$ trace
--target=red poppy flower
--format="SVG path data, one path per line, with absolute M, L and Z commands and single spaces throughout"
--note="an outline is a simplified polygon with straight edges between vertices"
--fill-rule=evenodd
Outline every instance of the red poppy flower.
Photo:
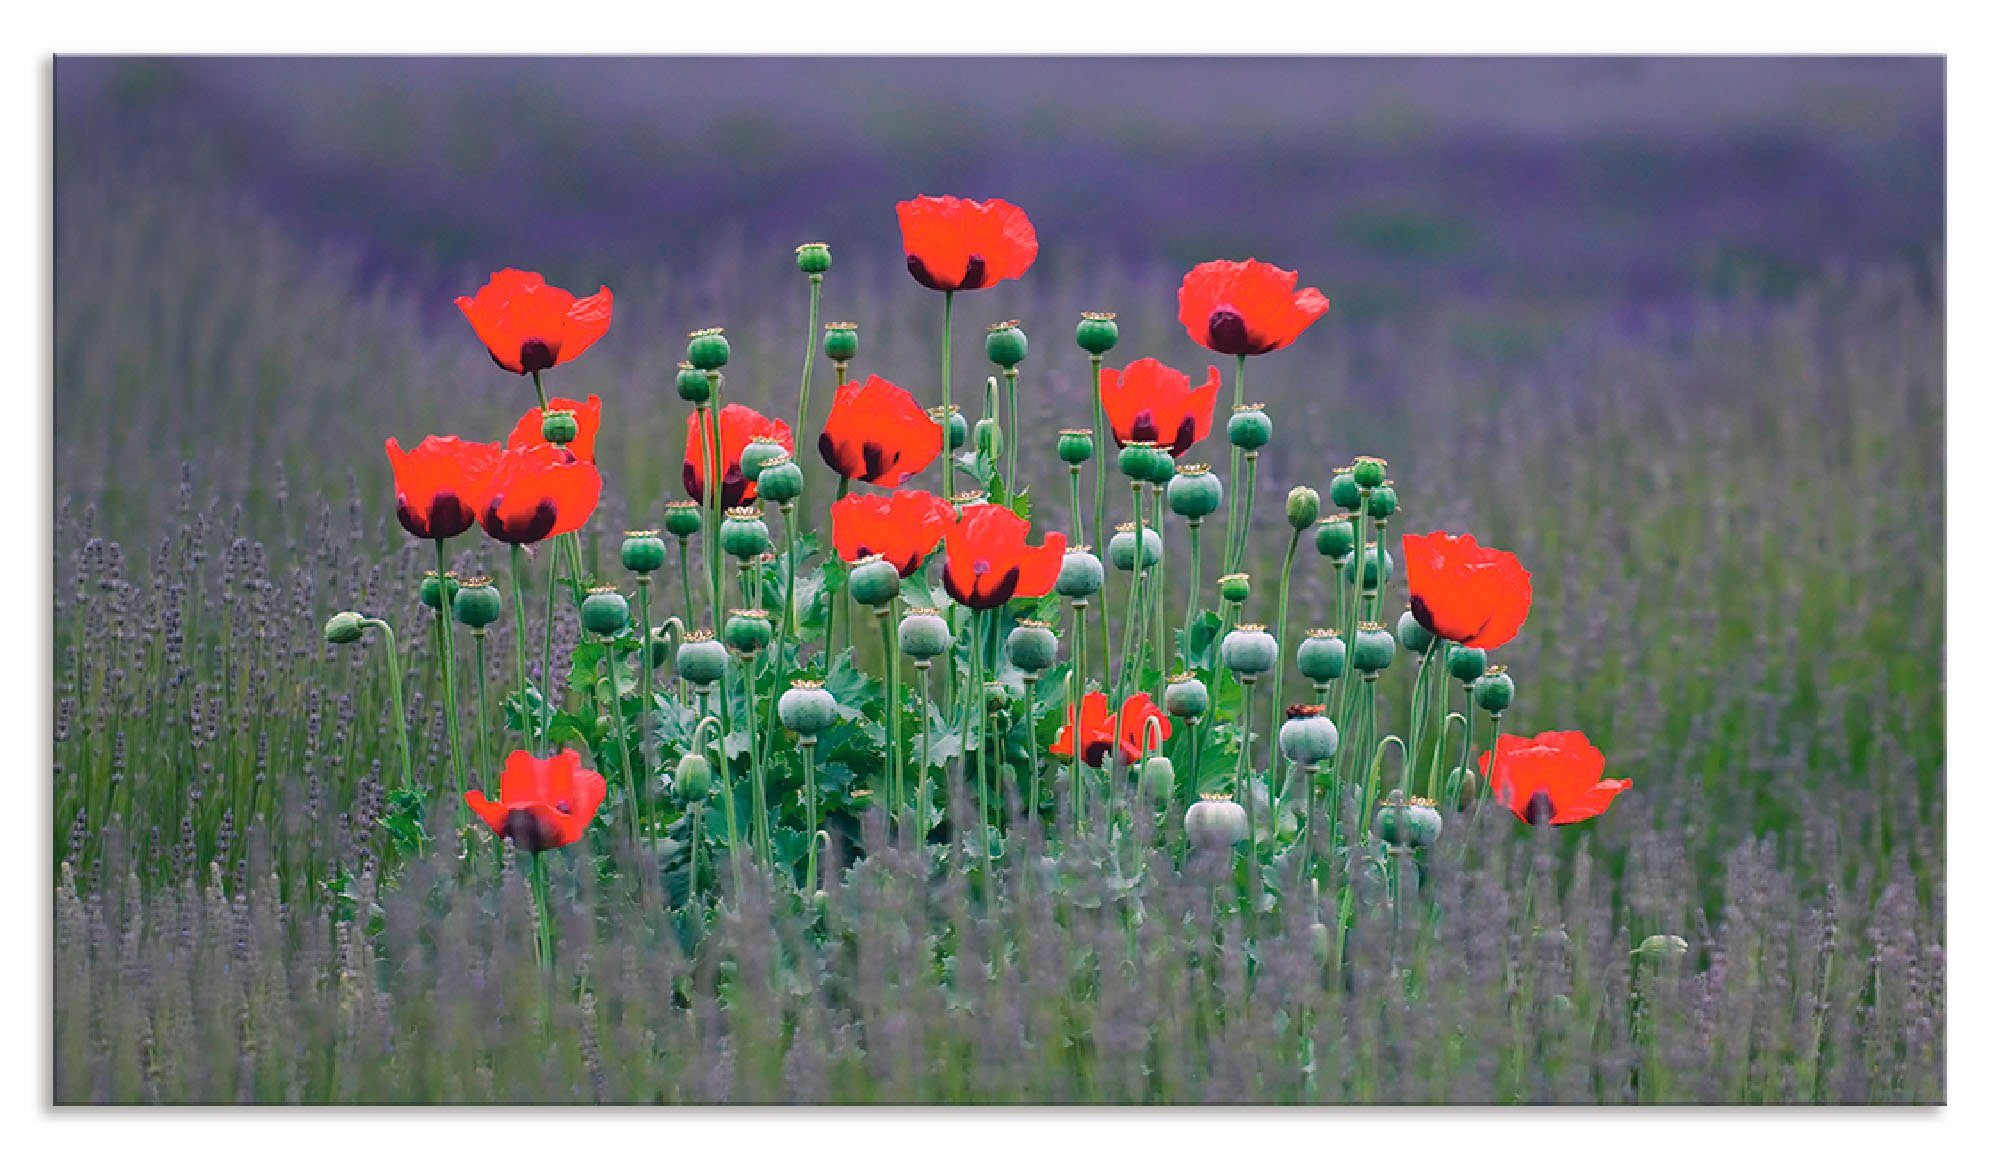
M 1059 533 L 1046 533 L 1039 547 L 1029 547 L 1026 541 L 1031 523 L 1000 505 L 978 505 L 965 510 L 945 533 L 944 587 L 953 600 L 972 609 L 989 609 L 1004 605 L 1010 599 L 1040 597 L 1052 589 L 1065 553 L 1065 537 Z
M 582 300 L 563 289 L 549 285 L 536 273 L 509 268 L 492 274 L 487 284 L 471 297 L 460 296 L 455 301 L 498 366 L 518 374 L 536 373 L 576 358 L 607 332 L 612 317 L 613 297 L 607 286 Z
M 1189 377 L 1150 357 L 1137 360 L 1121 371 L 1108 367 L 1101 369 L 1099 390 L 1104 412 L 1118 443 L 1154 442 L 1178 457 L 1209 435 L 1220 384 L 1219 370 L 1211 365 L 1205 383 L 1194 388 Z
M 767 417 L 743 404 L 728 404 L 719 414 L 722 463 L 722 503 L 725 508 L 741 506 L 757 498 L 757 486 L 742 474 L 740 456 L 754 438 L 773 437 L 789 451 L 795 449 L 791 427 L 781 420 Z M 702 412 L 698 410 L 689 415 L 683 473 L 684 487 L 689 497 L 700 503 L 705 500 L 706 462 L 706 441 L 700 420 Z
M 407 453 L 393 437 L 384 443 L 395 480 L 398 518 L 404 528 L 418 538 L 445 540 L 469 530 L 488 497 L 492 472 L 502 452 L 496 444 L 464 441 L 453 436 L 428 436 Z
M 1402 539 L 1412 615 L 1433 634 L 1472 647 L 1492 649 L 1513 640 L 1528 616 L 1532 600 L 1531 575 L 1511 552 L 1479 545 L 1473 536 L 1434 532 L 1427 535 L 1405 535 Z
M 901 490 L 885 495 L 852 494 L 837 501 L 831 507 L 833 544 L 838 555 L 852 564 L 873 554 L 893 562 L 902 576 L 913 575 L 942 540 L 956 512 L 948 501 L 926 491 Z
M 1604 779 L 1605 757 L 1580 731 L 1544 732 L 1531 739 L 1504 734 L 1497 739 L 1497 772 L 1493 750 L 1480 756 L 1480 770 L 1490 780 L 1496 800 L 1529 824 L 1568 824 L 1593 818 L 1605 812 L 1614 798 L 1632 785 L 1630 779 Z
M 1079 733 L 1082 745 L 1080 760 L 1093 767 L 1101 767 L 1115 746 L 1118 750 L 1121 764 L 1129 766 L 1138 762 L 1147 749 L 1149 732 L 1153 732 L 1152 744 L 1163 745 L 1172 734 L 1171 718 L 1144 693 L 1135 694 L 1126 700 L 1116 719 L 1108 713 L 1108 698 L 1102 691 L 1086 693 L 1079 710 L 1074 706 L 1050 750 L 1053 755 L 1070 756 Z M 1147 729 L 1148 720 L 1158 721 L 1157 731 Z
M 501 776 L 499 801 L 489 800 L 481 790 L 466 791 L 465 803 L 499 835 L 511 839 L 518 848 L 535 854 L 580 841 L 606 795 L 606 782 L 599 773 L 581 768 L 581 754 L 566 748 L 543 760 L 522 749 L 509 754 Z
M 823 459 L 832 469 L 848 479 L 892 488 L 917 475 L 933 462 L 942 449 L 942 432 L 937 422 L 905 390 L 873 374 L 863 382 L 849 382 L 837 390 L 818 446 Z
M 595 465 L 581 461 L 567 449 L 548 444 L 503 451 L 494 470 L 491 491 L 479 519 L 488 536 L 503 542 L 522 546 L 581 529 L 594 511 L 601 493 L 601 477 Z
M 937 291 L 977 290 L 1023 275 L 1037 257 L 1038 245 L 1034 227 L 1023 210 L 1003 200 L 978 201 L 949 196 L 922 196 L 896 204 L 908 269 L 917 282 Z
M 1180 321 L 1196 342 L 1222 355 L 1258 355 L 1289 345 L 1331 306 L 1327 298 L 1317 288 L 1295 289 L 1299 274 L 1254 259 L 1246 261 L 1209 261 L 1196 266 L 1184 277 L 1178 295 Z
M 549 400 L 549 409 L 557 411 L 574 411 L 577 424 L 577 435 L 566 447 L 583 462 L 594 463 L 594 442 L 601 423 L 601 398 L 593 393 L 583 402 L 555 396 Z M 506 441 L 506 447 L 513 448 L 547 444 L 548 440 L 543 437 L 544 409 L 535 406 L 523 414 Z

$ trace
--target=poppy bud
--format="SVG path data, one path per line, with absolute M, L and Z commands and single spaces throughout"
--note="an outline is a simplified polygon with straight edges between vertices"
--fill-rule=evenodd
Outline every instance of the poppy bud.
M 1272 425 L 1261 404 L 1252 403 L 1236 407 L 1227 425 L 1228 439 L 1233 446 L 1246 451 L 1255 451 L 1270 442 L 1272 435 Z
M 1302 531 L 1311 526 L 1319 518 L 1320 502 L 1318 492 L 1308 486 L 1298 486 L 1288 493 L 1285 509 L 1287 520 L 1295 530 Z
M 768 613 L 762 609 L 737 609 L 732 611 L 723 628 L 723 641 L 732 650 L 745 655 L 755 654 L 771 642 L 774 632 Z
M 1355 459 L 1350 471 L 1357 486 L 1363 489 L 1370 489 L 1382 486 L 1386 480 L 1386 462 L 1380 458 L 1363 456 Z
M 1090 460 L 1094 451 L 1094 443 L 1092 431 L 1085 429 L 1066 429 L 1059 432 L 1057 443 L 1058 456 L 1064 462 L 1073 466 L 1077 466 Z
M 825 325 L 823 339 L 823 350 L 827 358 L 837 363 L 844 363 L 853 359 L 858 351 L 858 336 L 856 324 L 851 322 L 836 322 Z
M 1026 673 L 1038 673 L 1051 667 L 1055 662 L 1057 651 L 1057 640 L 1048 623 L 1024 619 L 1009 634 L 1005 641 L 1006 657 L 1017 668 Z
M 365 632 L 364 620 L 359 614 L 351 611 L 342 611 L 331 616 L 324 625 L 324 637 L 329 644 L 342 645 L 353 643 L 360 640 Z
M 1057 593 L 1074 601 L 1087 599 L 1101 589 L 1105 578 L 1102 562 L 1083 545 L 1068 547 L 1063 558 L 1055 585 Z
M 558 445 L 566 445 L 574 441 L 580 432 L 575 412 L 568 410 L 548 410 L 544 412 L 542 423 L 542 436 L 547 442 Z
M 1311 948 L 1315 962 L 1319 966 L 1324 967 L 1332 956 L 1332 937 L 1329 929 L 1323 922 L 1315 921 L 1309 927 L 1309 936 Z
M 1352 660 L 1355 670 L 1370 677 L 1389 667 L 1393 662 L 1397 645 L 1396 639 L 1377 622 L 1360 624 L 1356 634 Z
M 1003 448 L 1002 430 L 998 421 L 990 417 L 981 419 L 974 427 L 974 444 L 976 451 L 990 459 L 996 459 L 1001 455 Z
M 621 564 L 628 570 L 643 575 L 659 569 L 665 565 L 667 557 L 666 547 L 657 530 L 627 531 L 620 549 Z
M 1479 791 L 1478 773 L 1473 769 L 1459 766 L 1448 773 L 1445 780 L 1447 800 L 1453 803 L 1458 809 L 1463 810 Z
M 698 502 L 691 499 L 669 501 L 665 507 L 665 527 L 668 532 L 683 540 L 699 532 L 702 525 L 702 511 Z
M 812 737 L 832 726 L 838 716 L 838 705 L 833 695 L 818 681 L 798 680 L 779 697 L 777 708 L 780 721 L 787 728 L 803 737 Z
M 1221 480 L 1204 464 L 1189 464 L 1178 467 L 1166 487 L 1166 497 L 1169 508 L 1175 513 L 1190 520 L 1201 520 L 1217 511 L 1224 496 Z
M 1228 633 L 1222 640 L 1219 654 L 1223 664 L 1240 677 L 1253 678 L 1272 669 L 1278 660 L 1278 646 L 1276 641 L 1260 624 L 1246 623 Z
M 1371 491 L 1367 499 L 1367 514 L 1375 520 L 1386 520 L 1397 510 L 1397 496 L 1392 486 L 1386 484 Z
M 1396 627 L 1396 636 L 1401 646 L 1412 652 L 1421 654 L 1429 650 L 1438 638 L 1416 619 L 1413 613 L 1406 611 L 1399 617 Z
M 1118 330 L 1115 313 L 1105 312 L 1084 312 L 1077 328 L 1076 337 L 1077 345 L 1090 354 L 1100 356 L 1111 350 L 1118 342 Z
M 849 573 L 848 585 L 855 599 L 864 605 L 874 607 L 885 605 L 896 598 L 900 591 L 901 577 L 896 566 L 882 557 L 871 557 L 857 563 Z
M 1249 821 L 1244 809 L 1226 794 L 1205 794 L 1187 810 L 1183 823 L 1191 842 L 1212 849 L 1219 849 L 1247 839 L 1249 835 Z
M 1426 847 L 1435 842 L 1442 829 L 1442 818 L 1433 801 L 1423 798 L 1411 798 L 1406 801 L 1399 790 L 1392 791 L 1374 816 L 1372 830 L 1377 838 L 1387 843 L 1408 848 Z
M 626 598 L 614 588 L 606 586 L 595 588 L 585 597 L 580 609 L 580 619 L 584 630 L 599 635 L 610 636 L 622 631 L 629 622 L 629 608 Z
M 1219 578 L 1217 582 L 1222 597 L 1226 602 L 1239 605 L 1246 601 L 1250 592 L 1250 577 L 1244 573 L 1233 573 Z
M 718 370 L 728 363 L 730 355 L 730 345 L 722 328 L 716 327 L 691 332 L 687 347 L 687 361 L 693 367 L 704 372 Z
M 1135 564 L 1135 555 L 1138 550 L 1138 538 L 1133 523 L 1120 524 L 1109 544 L 1107 555 L 1113 567 L 1121 571 L 1132 571 Z M 1162 543 L 1157 533 L 1151 527 L 1144 529 L 1143 538 L 1144 568 L 1150 568 L 1159 563 L 1162 552 Z
M 678 764 L 674 780 L 675 791 L 684 800 L 693 801 L 705 798 L 711 789 L 713 777 L 710 763 L 705 756 L 691 752 L 681 758 Z
M 825 243 L 813 242 L 800 245 L 795 251 L 796 265 L 801 272 L 810 275 L 822 275 L 830 269 L 831 263 L 830 247 Z
M 768 436 L 755 436 L 742 450 L 739 457 L 740 470 L 745 478 L 753 482 L 758 481 L 764 468 L 780 459 L 788 458 L 790 453 L 783 444 L 776 439 Z
M 1384 585 L 1389 578 L 1393 576 L 1395 568 L 1393 557 L 1385 546 L 1378 542 L 1368 548 L 1362 560 L 1361 579 L 1362 587 L 1366 590 L 1373 591 Z
M 1505 667 L 1496 665 L 1490 668 L 1473 682 L 1473 692 L 1476 705 L 1482 710 L 1497 715 L 1505 711 L 1511 706 L 1515 692 L 1514 682 L 1507 672 Z
M 481 576 L 465 579 L 453 601 L 453 616 L 462 624 L 478 632 L 499 619 L 502 612 L 502 603 L 499 593 L 488 578 Z
M 1686 954 L 1689 948 L 1687 941 L 1678 935 L 1666 934 L 1654 934 L 1645 938 L 1636 949 L 1632 951 L 1633 955 L 1656 961 L 1671 962 Z
M 1344 517 L 1337 514 L 1320 519 L 1315 537 L 1315 545 L 1321 555 L 1336 562 L 1343 561 L 1353 553 L 1355 541 L 1353 525 Z
M 757 478 L 760 497 L 784 505 L 796 500 L 804 489 L 804 478 L 802 468 L 788 456 L 766 464 Z
M 705 373 L 688 362 L 681 362 L 678 368 L 675 381 L 677 393 L 684 400 L 697 405 L 706 404 L 713 395 L 713 385 Z
M 1451 677 L 1465 684 L 1472 684 L 1486 670 L 1486 652 L 1482 649 L 1453 644 L 1447 654 L 1447 667 Z
M 427 571 L 420 584 L 419 592 L 420 600 L 425 607 L 435 610 L 443 606 L 446 594 L 455 597 L 460 585 L 459 578 L 455 572 L 447 572 L 442 580 L 435 571 Z
M 1172 797 L 1175 787 L 1176 774 L 1172 761 L 1164 756 L 1155 756 L 1146 760 L 1139 777 L 1139 787 L 1147 799 L 1154 802 L 1164 802 Z
M 983 683 L 983 691 L 987 709 L 997 711 L 1005 709 L 1017 696 L 1018 688 L 1002 681 L 992 680 Z
M 1209 693 L 1205 685 L 1193 673 L 1183 672 L 1173 676 L 1165 686 L 1162 697 L 1162 704 L 1170 714 L 1182 719 L 1195 719 L 1205 714 L 1209 707 Z
M 1300 765 L 1311 765 L 1330 759 L 1338 748 L 1339 732 L 1333 722 L 1325 717 L 1319 704 L 1289 706 L 1286 711 L 1286 718 L 1278 733 L 1279 750 L 1286 759 Z
M 1017 321 L 1008 321 L 989 326 L 985 348 L 988 361 L 1005 368 L 1013 368 L 1026 359 L 1028 350 L 1027 337 Z
M 1324 684 L 1339 678 L 1345 669 L 1346 645 L 1339 633 L 1333 629 L 1315 628 L 1309 629 L 1298 649 L 1296 658 L 1301 674 L 1314 683 Z
M 1337 508 L 1349 512 L 1358 511 L 1361 506 L 1361 489 L 1351 470 L 1336 472 L 1329 485 L 1329 497 Z
M 968 434 L 967 420 L 956 405 L 947 408 L 942 406 L 930 408 L 929 413 L 934 422 L 948 425 L 949 449 L 955 451 L 966 445 Z
M 933 609 L 920 608 L 911 610 L 901 622 L 897 633 L 901 652 L 917 661 L 928 661 L 948 650 L 952 641 L 950 629 L 946 620 Z
M 698 686 L 711 685 L 722 679 L 727 667 L 727 652 L 721 643 L 707 629 L 698 629 L 687 634 L 676 653 L 675 670 L 681 677 Z

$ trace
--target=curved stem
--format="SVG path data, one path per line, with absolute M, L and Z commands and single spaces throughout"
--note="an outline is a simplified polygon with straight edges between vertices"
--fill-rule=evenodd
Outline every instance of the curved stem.
M 394 630 L 386 621 L 374 618 L 364 618 L 364 625 L 379 631 L 385 639 L 385 653 L 402 765 L 402 780 L 396 787 L 407 787 L 414 784 L 413 760 L 407 721 L 407 711 L 403 696 L 401 666 Z

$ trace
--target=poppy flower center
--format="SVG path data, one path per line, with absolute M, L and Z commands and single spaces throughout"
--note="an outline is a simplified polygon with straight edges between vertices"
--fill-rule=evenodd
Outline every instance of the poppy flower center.
M 529 338 L 522 342 L 520 352 L 521 373 L 530 374 L 549 369 L 556 365 L 555 352 L 549 343 L 539 338 Z
M 1235 354 L 1250 353 L 1253 349 L 1244 318 L 1234 308 L 1223 306 L 1212 311 L 1208 320 L 1209 345 L 1218 352 Z
M 1557 811 L 1556 807 L 1548 791 L 1544 789 L 1538 789 L 1531 797 L 1524 811 L 1524 819 L 1531 825 L 1551 824 Z

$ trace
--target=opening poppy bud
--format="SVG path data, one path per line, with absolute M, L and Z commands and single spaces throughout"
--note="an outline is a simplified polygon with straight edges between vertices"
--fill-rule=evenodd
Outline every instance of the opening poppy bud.
M 804 485 L 803 471 L 795 461 L 786 457 L 767 464 L 757 477 L 759 496 L 782 505 L 794 502 L 803 491 Z
M 986 354 L 989 361 L 1004 368 L 1014 368 L 1027 357 L 1027 337 L 1017 321 L 1010 320 L 989 327 L 986 339 Z
M 726 553 L 740 560 L 752 560 L 770 550 L 772 543 L 768 529 L 761 518 L 761 512 L 755 508 L 733 508 L 728 511 L 719 534 L 720 544 Z
M 1220 849 L 1248 839 L 1250 830 L 1247 814 L 1241 806 L 1224 794 L 1205 794 L 1188 809 L 1184 819 L 1184 825 L 1191 843 L 1210 849 Z
M 1689 946 L 1686 940 L 1678 935 L 1666 934 L 1655 934 L 1643 939 L 1639 946 L 1632 951 L 1633 955 L 1656 961 L 1670 962 L 1679 958 L 1688 952 Z
M 576 440 L 580 431 L 575 411 L 557 410 L 549 410 L 544 412 L 541 429 L 543 438 L 550 443 L 558 445 L 566 445 Z
M 1244 624 L 1228 633 L 1222 640 L 1219 654 L 1223 664 L 1240 677 L 1253 677 L 1269 671 L 1277 664 L 1278 646 L 1275 639 L 1259 624 Z
M 1492 666 L 1472 683 L 1475 703 L 1482 710 L 1496 715 L 1506 711 L 1512 704 L 1515 693 L 1514 683 L 1504 666 Z
M 323 631 L 326 642 L 335 645 L 345 645 L 359 641 L 366 632 L 363 617 L 353 611 L 343 611 L 333 615 L 326 621 Z
M 483 629 L 498 620 L 502 613 L 502 601 L 498 591 L 487 577 L 472 577 L 464 581 L 454 599 L 452 609 L 455 620 L 476 631 Z
M 742 451 L 739 460 L 741 472 L 745 478 L 753 482 L 758 482 L 765 467 L 782 459 L 789 458 L 790 453 L 781 441 L 765 435 L 759 435 L 752 438 Z
M 427 571 L 420 584 L 419 592 L 420 600 L 425 607 L 435 610 L 443 606 L 447 597 L 455 597 L 460 585 L 459 578 L 455 572 L 447 572 L 441 580 L 436 571 Z
M 691 332 L 687 347 L 687 362 L 696 369 L 706 372 L 720 369 L 726 365 L 730 356 L 730 345 L 722 328 L 716 327 Z
M 1397 496 L 1392 486 L 1386 484 L 1371 491 L 1366 500 L 1367 512 L 1372 519 L 1385 520 L 1395 513 L 1397 506 Z
M 756 653 L 771 642 L 774 632 L 768 613 L 761 609 L 735 609 L 724 624 L 722 640 L 732 650 L 747 655 Z
M 1447 654 L 1448 672 L 1452 678 L 1469 685 L 1478 679 L 1486 669 L 1486 654 L 1483 649 L 1453 644 Z
M 1121 524 L 1109 543 L 1107 554 L 1112 566 L 1121 571 L 1130 571 L 1134 569 L 1140 539 L 1133 524 Z M 1160 562 L 1162 550 L 1161 539 L 1151 527 L 1144 529 L 1143 538 L 1144 568 L 1151 568 Z
M 851 322 L 828 323 L 824 328 L 823 350 L 827 358 L 837 363 L 844 363 L 853 359 L 858 351 L 858 336 L 856 324 Z
M 620 562 L 628 570 L 642 575 L 662 568 L 666 563 L 667 549 L 657 530 L 627 531 L 620 548 Z
M 1362 623 L 1357 630 L 1351 659 L 1355 670 L 1370 677 L 1391 666 L 1396 652 L 1397 641 L 1380 623 Z
M 1372 830 L 1377 838 L 1389 844 L 1409 848 L 1426 847 L 1434 843 L 1442 829 L 1442 818 L 1433 801 L 1423 798 L 1404 799 L 1400 791 L 1392 791 L 1374 816 Z
M 700 531 L 702 524 L 702 513 L 699 503 L 690 499 L 670 501 L 665 505 L 665 529 L 678 538 L 684 540 Z
M 1003 439 L 1000 425 L 997 420 L 990 418 L 982 418 L 974 427 L 975 450 L 990 459 L 997 459 L 1003 450 Z
M 953 641 L 947 621 L 933 609 L 914 609 L 901 620 L 898 630 L 898 639 L 901 652 L 915 660 L 928 661 L 947 651 Z
M 1057 640 L 1049 624 L 1038 621 L 1022 620 L 1008 635 L 1005 644 L 1007 658 L 1017 668 L 1026 673 L 1039 673 L 1054 665 L 1057 652 Z
M 1288 492 L 1285 509 L 1287 520 L 1295 530 L 1302 531 L 1311 526 L 1319 518 L 1320 500 L 1317 491 L 1309 487 L 1299 486 Z
M 811 242 L 798 246 L 795 253 L 797 267 L 803 273 L 810 275 L 822 275 L 830 269 L 831 263 L 830 247 L 824 242 Z
M 1386 481 L 1386 461 L 1375 457 L 1363 456 L 1357 457 L 1350 469 L 1353 480 L 1359 488 L 1370 489 L 1382 486 Z
M 1090 460 L 1094 451 L 1094 439 L 1091 431 L 1082 429 L 1066 429 L 1059 432 L 1057 443 L 1058 456 L 1064 462 L 1073 466 L 1078 466 Z
M 1279 750 L 1285 758 L 1297 764 L 1310 765 L 1330 759 L 1338 748 L 1339 736 L 1337 727 L 1323 715 L 1323 711 L 1319 705 L 1294 705 L 1287 708 L 1285 721 L 1280 727 L 1278 735 Z
M 1227 425 L 1228 439 L 1233 446 L 1246 451 L 1254 451 L 1269 443 L 1272 436 L 1272 420 L 1263 412 L 1263 404 L 1252 404 L 1241 405 L 1235 409 Z
M 687 634 L 676 653 L 675 670 L 681 677 L 698 686 L 711 685 L 722 679 L 727 669 L 727 651 L 711 632 L 701 628 Z
M 1389 578 L 1393 576 L 1395 568 L 1393 557 L 1385 546 L 1377 543 L 1370 546 L 1363 558 L 1361 572 L 1361 583 L 1364 589 L 1372 591 L 1384 586 Z
M 1250 577 L 1244 573 L 1233 573 L 1219 578 L 1217 582 L 1222 597 L 1226 602 L 1239 605 L 1246 601 L 1250 593 Z
M 1148 800 L 1158 803 L 1171 799 L 1175 789 L 1176 773 L 1172 761 L 1164 756 L 1155 756 L 1145 760 L 1139 779 L 1139 787 Z
M 1074 601 L 1087 599 L 1102 588 L 1104 580 L 1103 563 L 1085 546 L 1079 545 L 1068 548 L 1063 558 L 1054 589 L 1063 596 Z
M 677 393 L 684 400 L 697 405 L 706 404 L 713 395 L 713 386 L 705 372 L 687 362 L 683 362 L 679 366 L 675 381 Z
M 1221 480 L 1204 464 L 1189 464 L 1178 467 L 1166 486 L 1165 494 L 1169 508 L 1176 514 L 1193 521 L 1201 520 L 1218 510 L 1224 495 Z
M 1355 538 L 1352 524 L 1343 516 L 1333 515 L 1320 520 L 1315 537 L 1315 545 L 1321 555 L 1334 561 L 1343 561 L 1353 553 Z
M 1336 507 L 1349 512 L 1360 510 L 1362 501 L 1360 485 L 1350 470 L 1334 474 L 1329 485 L 1329 497 Z
M 585 598 L 580 608 L 580 619 L 585 630 L 598 635 L 611 636 L 623 630 L 629 623 L 629 606 L 625 597 L 613 587 L 600 587 L 592 590 Z
M 819 681 L 799 680 L 793 682 L 791 688 L 780 695 L 777 708 L 780 721 L 787 728 L 803 737 L 812 737 L 832 726 L 838 718 L 838 706 L 834 697 Z
M 1183 719 L 1195 719 L 1207 713 L 1210 704 L 1208 689 L 1193 673 L 1181 672 L 1171 677 L 1163 690 L 1162 704 L 1170 714 Z
M 849 587 L 855 599 L 863 605 L 874 607 L 886 605 L 900 593 L 901 577 L 895 564 L 876 556 L 859 562 L 851 571 L 848 578 Z
M 1397 638 L 1402 647 L 1412 652 L 1421 654 L 1429 650 L 1437 639 L 1411 612 L 1405 611 L 1398 619 L 1396 629 Z
M 697 753 L 689 753 L 681 758 L 677 766 L 674 781 L 675 792 L 684 800 L 692 801 L 703 799 L 708 795 L 714 780 L 710 763 L 705 756 Z
M 1119 334 L 1114 312 L 1083 312 L 1076 333 L 1076 343 L 1089 354 L 1101 356 L 1116 346 Z
M 1314 683 L 1324 684 L 1339 678 L 1345 669 L 1346 645 L 1337 630 L 1322 628 L 1309 629 L 1299 647 L 1296 658 L 1301 674 Z
M 929 412 L 934 422 L 947 426 L 950 450 L 956 451 L 965 445 L 968 437 L 968 428 L 967 421 L 956 405 L 948 407 L 932 407 Z

